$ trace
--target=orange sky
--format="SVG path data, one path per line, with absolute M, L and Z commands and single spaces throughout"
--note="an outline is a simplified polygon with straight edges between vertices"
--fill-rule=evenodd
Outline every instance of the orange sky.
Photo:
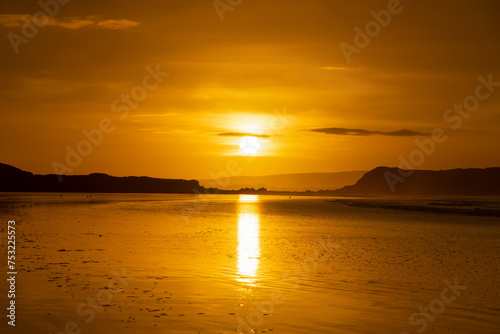
M 355 46 L 355 26 L 364 31 L 366 24 L 374 20 L 372 11 L 387 10 L 391 1 L 250 1 L 246 0 L 222 14 L 217 12 L 212 1 L 72 1 L 59 7 L 34 36 L 26 36 L 26 27 L 42 9 L 36 1 L 2 1 L 0 5 L 1 71 L 0 95 L 1 131 L 0 161 L 36 173 L 54 173 L 54 162 L 67 167 L 67 174 L 106 173 L 119 176 L 134 175 L 207 179 L 210 173 L 225 170 L 228 162 L 236 158 L 242 168 L 241 175 L 368 170 L 380 165 L 398 166 L 400 155 L 408 159 L 417 147 L 415 140 L 426 140 L 435 128 L 443 128 L 448 138 L 417 168 L 436 169 L 500 166 L 500 87 L 486 99 L 454 130 L 455 122 L 442 120 L 446 110 L 475 94 L 479 75 L 500 82 L 500 3 L 493 0 L 467 1 L 401 1 L 390 22 L 372 37 L 370 42 L 347 60 L 340 46 L 343 42 Z M 108 120 L 107 132 L 94 138 L 90 153 L 68 166 L 66 147 L 85 150 L 83 130 L 92 131 Z M 256 156 L 249 160 L 239 148 L 240 138 L 246 134 L 257 134 L 262 144 Z M 139 98 L 126 104 L 122 99 L 131 94 Z M 25 39 L 13 46 L 12 33 Z

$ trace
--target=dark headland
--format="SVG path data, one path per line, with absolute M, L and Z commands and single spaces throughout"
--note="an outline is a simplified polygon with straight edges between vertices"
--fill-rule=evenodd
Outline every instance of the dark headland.
M 111 193 L 208 193 L 235 194 L 247 193 L 252 194 L 319 195 L 344 196 L 389 196 L 393 195 L 416 196 L 500 196 L 500 167 L 481 169 L 458 169 L 434 171 L 428 170 L 407 171 L 398 168 L 378 167 L 366 173 L 353 185 L 346 186 L 340 189 L 327 189 L 316 191 L 276 191 L 264 188 L 257 189 L 247 188 L 232 190 L 207 189 L 201 186 L 197 180 L 167 179 L 144 177 L 116 177 L 100 173 L 95 173 L 88 175 L 39 175 L 24 171 L 9 165 L 0 163 L 0 192 L 58 192 Z
M 363 175 L 354 185 L 346 186 L 335 191 L 334 194 L 339 195 L 359 196 L 363 195 L 372 196 L 404 195 L 405 196 L 500 196 L 500 167 L 481 169 L 474 168 L 468 169 L 457 169 L 433 171 L 431 170 L 403 170 L 398 168 L 382 167 L 378 167 Z
M 0 164 L 0 191 L 5 192 L 57 192 L 110 193 L 193 193 L 197 191 L 203 191 L 197 180 L 162 179 L 147 177 L 116 177 L 100 173 L 95 173 L 88 175 L 36 175 L 5 164 Z

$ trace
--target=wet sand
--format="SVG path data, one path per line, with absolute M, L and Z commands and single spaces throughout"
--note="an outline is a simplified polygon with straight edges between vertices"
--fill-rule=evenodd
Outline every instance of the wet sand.
M 433 213 L 453 214 L 492 217 L 500 217 L 500 199 L 496 199 L 492 197 L 482 197 L 470 198 L 462 197 L 440 198 L 425 197 L 421 198 L 408 198 L 404 199 L 391 197 L 372 197 L 368 198 L 344 199 L 338 199 L 328 200 L 328 202 L 339 203 L 355 207 L 376 208 L 399 210 L 404 210 Z
M 44 194 L 23 196 L 2 194 L 2 221 L 15 219 L 17 223 L 17 247 L 19 268 L 16 299 L 17 311 L 16 333 L 63 333 L 68 323 L 85 333 L 234 333 L 238 332 L 272 333 L 405 333 L 492 333 L 500 332 L 499 269 L 500 231 L 499 218 L 350 206 L 323 198 L 295 198 L 267 196 L 218 196 L 205 203 L 184 195 L 117 195 L 93 194 L 91 199 L 82 194 Z M 0 229 L 4 250 L 6 223 Z M 6 328 L 7 318 L 2 314 L 2 328 Z

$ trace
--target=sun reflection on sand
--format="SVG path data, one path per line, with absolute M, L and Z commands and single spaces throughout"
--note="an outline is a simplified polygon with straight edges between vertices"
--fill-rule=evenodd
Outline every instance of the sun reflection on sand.
M 239 277 L 237 280 L 245 283 L 252 284 L 257 274 L 259 264 L 260 250 L 260 245 L 259 237 L 260 231 L 259 216 L 256 212 L 256 204 L 259 199 L 257 195 L 240 195 L 239 202 L 238 227 L 238 273 Z

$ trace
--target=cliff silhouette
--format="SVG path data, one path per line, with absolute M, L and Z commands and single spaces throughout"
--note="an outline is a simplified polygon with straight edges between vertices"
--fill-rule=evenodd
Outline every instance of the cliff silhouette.
M 481 169 L 472 168 L 470 169 L 458 169 L 434 171 L 430 170 L 416 170 L 410 171 L 397 168 L 385 167 L 378 167 L 363 175 L 354 185 L 346 186 L 333 192 L 336 195 L 349 195 L 353 196 L 372 195 L 427 195 L 472 196 L 500 196 L 500 167 Z
M 265 188 L 255 189 L 247 188 L 229 191 L 212 188 L 208 189 L 201 186 L 197 180 L 167 179 L 144 177 L 116 177 L 100 173 L 95 173 L 88 175 L 39 175 L 24 171 L 9 165 L 0 163 L 0 192 L 74 192 L 97 193 L 211 193 L 231 194 L 246 193 L 276 194 L 346 196 L 365 196 L 395 195 L 424 196 L 430 195 L 443 196 L 500 196 L 500 167 L 481 169 L 458 169 L 434 171 L 430 170 L 417 170 L 411 171 L 388 167 L 378 167 L 366 173 L 354 184 L 336 190 L 306 191 L 269 191 Z
M 116 177 L 100 173 L 95 173 L 88 175 L 64 175 L 60 176 L 52 174 L 46 175 L 38 175 L 18 169 L 12 166 L 0 163 L 0 191 L 5 192 L 69 192 L 110 193 L 187 193 L 202 192 L 203 189 L 196 180 L 165 179 L 146 177 Z

